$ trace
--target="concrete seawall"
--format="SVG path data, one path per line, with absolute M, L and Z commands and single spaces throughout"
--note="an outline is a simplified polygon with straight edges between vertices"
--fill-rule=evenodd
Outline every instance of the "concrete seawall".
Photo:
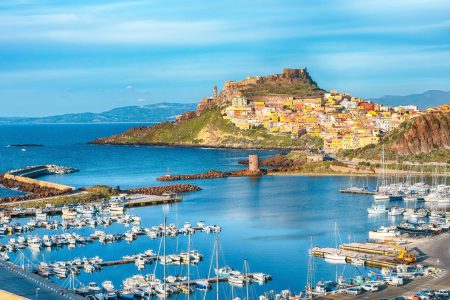
M 41 187 L 51 188 L 63 191 L 74 190 L 76 189 L 73 187 L 61 184 L 49 182 L 21 176 L 16 176 L 9 173 L 6 173 L 3 175 L 5 179 L 15 180 L 16 181 L 28 184 L 33 184 L 37 185 Z

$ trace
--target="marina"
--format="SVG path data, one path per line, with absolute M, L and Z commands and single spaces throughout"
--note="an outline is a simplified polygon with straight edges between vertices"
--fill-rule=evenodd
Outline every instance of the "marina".
M 347 250 L 342 249 L 338 254 L 333 241 L 333 226 L 337 223 L 344 243 L 339 242 L 338 246 L 355 242 L 366 242 L 371 231 L 377 231 L 377 239 L 390 234 L 405 239 L 402 235 L 408 234 L 412 240 L 441 238 L 447 234 L 418 234 L 397 229 L 403 220 L 422 226 L 421 220 L 428 224 L 445 220 L 436 216 L 446 210 L 441 204 L 413 199 L 393 200 L 375 203 L 385 205 L 387 212 L 380 215 L 369 215 L 367 209 L 375 202 L 370 195 L 337 193 L 337 187 L 348 186 L 348 177 L 268 176 L 260 178 L 224 178 L 195 181 L 203 190 L 183 195 L 182 201 L 169 204 L 167 228 L 173 223 L 181 230 L 186 222 L 193 222 L 191 226 L 196 227 L 197 221 L 205 219 L 210 224 L 221 224 L 220 236 L 219 267 L 233 266 L 245 275 L 243 261 L 246 257 L 250 265 L 248 274 L 262 273 L 271 275 L 272 279 L 261 285 L 257 282 L 248 286 L 251 300 L 272 291 L 292 290 L 291 295 L 298 295 L 308 281 L 309 238 L 314 237 L 314 245 L 340 256 Z M 11 210 L 11 216 L 4 216 L 6 221 L 4 236 L 0 236 L 0 243 L 7 245 L 10 239 L 38 235 L 43 244 L 44 236 L 57 236 L 70 233 L 88 240 L 93 234 L 104 232 L 105 243 L 95 238 L 84 244 L 76 242 L 75 247 L 64 246 L 40 247 L 38 252 L 35 246 L 7 252 L 11 262 L 17 262 L 21 252 L 30 260 L 30 272 L 42 262 L 49 264 L 99 257 L 105 265 L 101 269 L 79 268 L 80 273 L 72 277 L 76 288 L 94 283 L 100 288 L 114 286 L 114 291 L 123 290 L 123 281 L 136 275 L 154 275 L 162 282 L 165 277 L 187 276 L 187 264 L 172 264 L 162 265 L 158 262 L 144 263 L 144 269 L 139 270 L 134 256 L 151 249 L 156 254 L 163 251 L 162 237 L 157 234 L 138 234 L 135 239 L 125 240 L 124 234 L 135 226 L 146 229 L 162 225 L 164 211 L 160 205 L 123 208 L 126 215 L 139 217 L 140 223 L 134 225 L 131 217 L 104 222 L 96 218 L 80 217 L 78 222 L 62 218 L 62 208 L 44 208 L 42 212 L 29 211 L 19 217 L 25 211 Z M 164 148 L 165 152 L 156 147 L 117 147 L 118 157 L 128 157 L 125 163 L 110 155 L 110 146 L 96 147 L 73 141 L 74 132 L 65 134 L 56 146 L 35 148 L 24 153 L 10 148 L 0 148 L 0 153 L 7 152 L 9 157 L 19 155 L 15 159 L 26 165 L 39 165 L 29 153 L 38 150 L 40 159 L 50 161 L 62 151 L 74 151 L 87 154 L 85 160 L 66 158 L 58 164 L 78 167 L 81 171 L 68 175 L 47 175 L 41 179 L 76 187 L 91 186 L 100 183 L 129 189 L 158 184 L 155 179 L 169 169 L 176 174 L 201 173 L 211 169 L 236 170 L 235 162 L 248 157 L 249 151 L 235 150 L 223 151 L 216 149 Z M 370 272 L 381 273 L 379 268 L 362 265 L 366 253 L 354 252 L 358 259 L 351 263 L 332 264 L 316 256 L 314 288 L 321 281 L 337 281 L 336 273 L 355 283 L 359 275 L 368 278 Z M 214 282 L 215 255 L 212 250 L 216 233 L 193 234 L 190 247 L 205 256 L 200 264 L 189 264 L 191 282 L 207 278 Z M 171 237 L 168 233 L 166 240 L 167 255 L 187 252 L 189 235 L 179 234 Z M 247 285 L 233 286 L 219 278 L 219 298 L 246 297 Z M 216 299 L 216 285 L 212 283 L 206 295 L 197 288 L 191 299 Z M 65 279 L 50 275 L 50 281 L 67 290 L 70 286 L 71 277 L 69 272 Z M 414 287 L 436 275 L 419 277 L 407 282 L 405 287 Z M 376 187 L 377 183 L 374 177 L 360 178 L 361 187 Z M 393 205 L 406 210 L 396 217 L 388 214 Z M 32 230 L 19 232 L 19 227 L 26 228 L 28 222 L 37 224 Z M 4 169 L 13 169 L 18 167 L 8 161 L 2 161 Z M 415 216 L 422 215 L 421 207 L 427 208 L 427 217 L 415 220 Z M 276 151 L 257 151 L 261 158 L 272 154 Z M 387 290 L 383 284 L 383 290 L 373 294 L 378 299 Z M 131 256 L 130 262 L 122 263 L 125 256 Z M 99 125 L 97 131 L 112 127 Z M 423 178 L 432 187 L 432 178 Z M 7 227 L 16 227 L 10 235 Z M 282 260 L 279 243 L 283 243 Z M 79 127 L 66 126 L 64 131 Z M 202 157 L 203 166 L 198 163 L 198 157 Z M 236 278 L 233 282 L 240 283 L 242 278 Z M 410 250 L 410 245 L 400 245 Z M 69 209 L 67 216 L 74 215 Z M 52 214 L 52 209 L 61 210 Z M 97 224 L 87 220 L 94 219 Z M 421 256 L 414 252 L 421 261 Z M 46 144 L 52 143 L 50 138 Z

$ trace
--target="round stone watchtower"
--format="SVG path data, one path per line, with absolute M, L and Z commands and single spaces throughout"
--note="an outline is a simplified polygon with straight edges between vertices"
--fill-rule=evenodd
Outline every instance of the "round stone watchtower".
M 254 172 L 259 172 L 259 156 L 255 154 L 250 154 L 248 160 L 249 162 L 248 167 L 249 171 Z

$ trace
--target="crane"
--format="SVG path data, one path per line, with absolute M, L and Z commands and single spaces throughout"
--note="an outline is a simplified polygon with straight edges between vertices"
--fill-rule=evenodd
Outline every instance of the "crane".
M 408 252 L 409 251 L 405 249 L 394 244 L 387 240 L 385 240 L 384 243 L 385 244 L 397 250 L 398 251 L 397 258 L 396 256 L 397 261 L 402 262 L 407 264 L 412 263 L 416 261 L 416 257 L 415 255 Z

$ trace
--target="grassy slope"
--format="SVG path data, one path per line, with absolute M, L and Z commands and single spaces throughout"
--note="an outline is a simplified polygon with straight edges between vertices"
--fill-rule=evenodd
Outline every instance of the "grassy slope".
M 241 130 L 222 117 L 219 107 L 207 111 L 198 117 L 188 120 L 180 122 L 168 122 L 149 127 L 142 127 L 130 129 L 124 133 L 108 138 L 99 139 L 98 142 L 103 143 L 126 144 L 164 144 L 187 145 L 201 145 L 223 147 L 273 148 L 319 148 L 322 144 L 322 140 L 318 138 L 314 138 L 307 136 L 292 140 L 289 136 L 281 135 L 275 135 L 268 133 L 266 129 L 262 128 L 247 130 Z

